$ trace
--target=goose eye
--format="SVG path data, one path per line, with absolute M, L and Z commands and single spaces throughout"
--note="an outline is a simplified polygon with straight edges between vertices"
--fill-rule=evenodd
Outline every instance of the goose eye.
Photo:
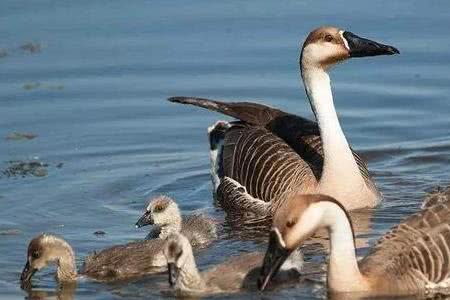
M 158 213 L 163 211 L 163 207 L 161 206 L 156 206 L 154 210 L 155 212 L 159 212 Z
M 286 227 L 290 228 L 294 226 L 296 224 L 296 220 L 290 220 L 286 222 Z
M 40 254 L 38 251 L 33 251 L 32 253 L 32 257 L 35 259 L 39 258 Z
M 333 41 L 333 37 L 329 34 L 326 34 L 324 38 L 326 42 L 330 42 Z

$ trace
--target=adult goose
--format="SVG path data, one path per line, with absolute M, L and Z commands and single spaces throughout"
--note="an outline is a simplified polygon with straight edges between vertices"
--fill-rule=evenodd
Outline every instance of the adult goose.
M 328 289 L 333 293 L 350 292 L 358 292 L 368 296 L 409 295 L 449 291 L 450 277 L 450 200 L 432 206 L 409 217 L 386 233 L 371 250 L 368 255 L 358 262 L 356 258 L 352 223 L 344 207 L 333 198 L 323 195 L 300 195 L 291 198 L 279 209 L 274 217 L 269 243 L 258 283 L 260 288 L 263 289 L 291 251 L 295 250 L 309 237 L 321 228 L 327 229 L 330 236 L 330 256 L 328 264 L 327 279 Z
M 350 147 L 341 128 L 334 105 L 328 70 L 334 65 L 353 57 L 358 57 L 395 54 L 400 52 L 396 48 L 359 37 L 351 32 L 332 27 L 320 27 L 310 33 L 303 45 L 300 57 L 301 74 L 308 98 L 316 118 L 316 122 L 264 105 L 247 102 L 226 102 L 190 97 L 170 97 L 168 101 L 194 105 L 225 114 L 240 120 L 228 123 L 220 121 L 209 129 L 213 181 L 218 200 L 224 209 L 253 212 L 258 215 L 272 215 L 281 202 L 290 195 L 297 193 L 321 193 L 336 197 L 348 210 L 376 206 L 381 196 L 369 174 L 366 164 Z

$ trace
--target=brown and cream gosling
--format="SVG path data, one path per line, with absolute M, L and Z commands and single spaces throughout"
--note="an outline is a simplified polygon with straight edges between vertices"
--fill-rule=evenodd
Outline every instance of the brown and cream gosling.
M 80 270 L 79 275 L 86 276 L 99 281 L 109 281 L 120 280 L 128 278 L 139 277 L 164 271 L 167 265 L 162 251 L 164 244 L 164 240 L 156 239 L 154 240 L 136 242 L 114 246 L 88 256 Z M 75 256 L 73 249 L 64 239 L 51 234 L 44 233 L 37 236 L 30 241 L 27 254 L 27 261 L 21 275 L 21 280 L 22 286 L 26 286 L 31 279 L 35 272 L 40 270 L 51 264 L 56 264 L 56 280 L 61 283 L 68 283 L 77 281 L 78 274 L 76 269 Z
M 415 214 L 407 218 L 384 235 L 370 251 L 368 255 L 358 262 L 356 258 L 354 234 L 350 218 L 342 205 L 333 198 L 323 195 L 300 195 L 288 199 L 274 217 L 269 243 L 258 283 L 261 290 L 265 288 L 267 284 L 291 251 L 297 248 L 318 229 L 325 228 L 329 231 L 331 245 L 327 279 L 328 289 L 333 293 L 348 292 L 357 292 L 372 296 L 405 295 L 433 293 L 448 290 L 450 282 L 450 201 L 439 203 Z
M 149 239 L 157 238 L 164 239 L 171 234 L 180 232 L 187 237 L 193 247 L 198 247 L 206 245 L 210 243 L 217 238 L 216 222 L 210 218 L 202 214 L 193 214 L 185 216 L 182 216 L 176 202 L 171 198 L 164 195 L 160 195 L 150 200 L 144 213 L 136 223 L 136 227 L 139 228 L 148 225 L 153 225 L 152 229 L 146 238 Z
M 263 253 L 257 252 L 248 253 L 232 257 L 221 264 L 200 273 L 197 268 L 190 243 L 186 237 L 181 234 L 172 234 L 166 239 L 166 243 L 164 249 L 164 254 L 167 260 L 169 276 L 169 282 L 179 295 L 202 295 L 229 292 L 237 292 L 244 289 L 255 289 L 257 288 L 255 283 L 263 257 Z M 281 274 L 284 280 L 298 278 L 303 264 L 303 256 L 299 249 L 293 253 L 283 266 Z

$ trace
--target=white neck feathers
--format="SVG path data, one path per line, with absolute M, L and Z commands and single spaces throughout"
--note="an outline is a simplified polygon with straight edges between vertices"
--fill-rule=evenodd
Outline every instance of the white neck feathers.
M 180 290 L 185 291 L 197 292 L 204 289 L 205 285 L 204 281 L 201 276 L 196 265 L 192 250 L 186 255 L 188 255 L 187 259 L 180 271 L 176 284 L 176 289 Z M 189 251 L 185 249 L 184 251 Z
M 329 76 L 325 70 L 319 66 L 312 64 L 304 63 L 302 59 L 302 76 L 306 91 L 313 111 L 316 117 L 319 126 L 322 142 L 324 154 L 324 162 L 320 184 L 320 192 L 334 197 L 338 199 L 341 199 L 356 189 L 361 189 L 365 184 L 351 150 L 340 125 L 334 104 Z
M 323 211 L 322 223 L 327 227 L 330 237 L 330 255 L 328 267 L 328 285 L 330 290 L 339 292 L 350 291 L 358 291 L 367 290 L 367 283 L 361 274 L 358 265 L 356 257 L 353 235 L 351 224 L 344 210 L 339 207 L 336 203 L 324 201 L 318 203 L 318 209 Z

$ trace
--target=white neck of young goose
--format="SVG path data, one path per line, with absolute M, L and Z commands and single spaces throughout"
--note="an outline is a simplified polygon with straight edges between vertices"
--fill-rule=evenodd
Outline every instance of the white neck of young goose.
M 368 285 L 365 279 L 361 273 L 358 266 L 352 229 L 350 221 L 344 210 L 335 203 L 326 201 L 318 203 L 320 209 L 323 211 L 322 219 L 329 232 L 330 238 L 330 255 L 328 267 L 328 285 L 330 290 L 338 292 L 363 291 L 368 289 Z
M 309 62 L 304 52 L 301 62 L 301 71 L 304 84 L 311 106 L 318 123 L 322 141 L 324 154 L 324 161 L 322 173 L 320 180 L 320 192 L 334 197 L 340 199 L 355 189 L 355 185 L 360 184 L 365 184 L 351 150 L 339 122 L 338 116 L 335 109 L 329 75 L 321 66 L 314 63 Z
M 74 252 L 71 246 L 67 243 L 63 241 L 56 240 L 56 245 L 52 246 L 54 247 L 52 257 L 51 259 L 55 260 L 57 265 L 56 279 L 60 282 L 71 282 L 76 280 L 77 276 L 75 257 Z
M 187 259 L 184 264 L 182 268 L 180 269 L 176 284 L 176 289 L 183 291 L 198 292 L 205 289 L 206 285 L 197 268 L 193 254 L 191 250 Z

